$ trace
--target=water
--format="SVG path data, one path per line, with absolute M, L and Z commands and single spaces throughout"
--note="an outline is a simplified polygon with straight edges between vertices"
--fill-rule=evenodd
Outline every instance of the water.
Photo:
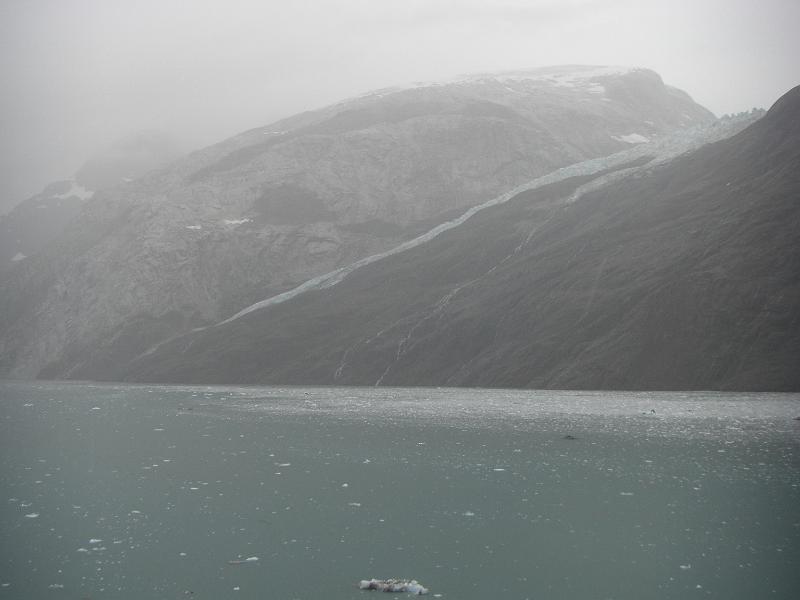
M 800 420 L 800 395 L 715 394 L 641 394 L 409 389 L 164 387 L 0 382 L 0 598 L 129 599 L 372 599 L 377 593 L 357 590 L 361 578 L 414 577 L 440 597 L 461 600 L 495 598 L 524 599 L 800 598 Z

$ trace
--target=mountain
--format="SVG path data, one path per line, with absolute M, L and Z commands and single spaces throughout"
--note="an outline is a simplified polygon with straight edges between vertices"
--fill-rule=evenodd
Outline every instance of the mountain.
M 138 381 L 464 386 L 599 389 L 800 390 L 800 106 L 800 86 L 787 93 L 763 117 L 738 134 L 687 153 L 654 147 L 597 163 L 591 168 L 573 168 L 530 185 L 529 189 L 481 211 L 424 243 L 355 269 L 337 283 L 264 305 L 226 322 L 176 338 L 141 356 L 120 375 Z
M 175 335 L 213 324 L 260 300 L 292 289 L 308 280 L 402 244 L 489 198 L 562 167 L 634 147 L 676 130 L 711 123 L 714 116 L 650 70 L 573 66 L 530 71 L 470 76 L 449 81 L 382 90 L 239 134 L 129 183 L 96 193 L 60 238 L 0 276 L 0 375 L 20 377 L 109 377 L 130 360 Z
M 127 183 L 178 158 L 181 154 L 176 143 L 166 134 L 153 131 L 143 131 L 122 138 L 90 157 L 71 179 L 48 184 L 43 191 L 20 203 L 6 215 L 0 217 L 0 270 L 11 268 L 18 262 L 35 254 L 61 235 L 69 223 L 79 215 L 85 201 L 93 195 L 94 191 Z

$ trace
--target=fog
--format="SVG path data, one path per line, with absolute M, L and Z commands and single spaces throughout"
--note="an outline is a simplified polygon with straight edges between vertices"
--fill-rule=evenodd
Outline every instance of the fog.
M 372 89 L 404 82 L 442 78 L 462 73 L 564 64 L 609 64 L 643 66 L 657 70 L 666 82 L 681 88 L 718 115 L 768 105 L 798 82 L 800 3 L 791 0 L 675 0 L 668 3 L 649 0 L 409 0 L 398 1 L 346 0 L 328 2 L 232 0 L 4 0 L 0 5 L 0 74 L 4 86 L 0 99 L 0 212 L 6 211 L 51 181 L 70 177 L 91 154 L 120 138 L 142 129 L 165 131 L 187 150 L 208 145 L 243 130 Z

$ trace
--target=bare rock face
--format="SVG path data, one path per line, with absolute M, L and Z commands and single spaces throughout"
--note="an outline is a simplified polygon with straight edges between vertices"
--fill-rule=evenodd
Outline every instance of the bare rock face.
M 291 288 L 308 279 L 392 247 L 486 199 L 554 169 L 586 159 L 604 156 L 680 128 L 711 121 L 714 116 L 650 71 L 591 67 L 565 67 L 522 72 L 471 76 L 444 83 L 383 90 L 246 132 L 129 183 L 94 195 L 64 235 L 37 254 L 18 262 L 0 277 L 0 374 L 23 377 L 98 377 L 174 335 L 224 319 L 249 304 Z

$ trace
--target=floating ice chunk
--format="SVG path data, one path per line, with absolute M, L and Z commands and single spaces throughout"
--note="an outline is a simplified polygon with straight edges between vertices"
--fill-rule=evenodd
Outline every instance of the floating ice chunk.
M 429 590 L 415 580 L 391 579 L 382 580 L 372 579 L 370 580 L 361 580 L 359 583 L 359 589 L 366 590 L 373 590 L 393 593 L 404 592 L 419 595 L 427 594 Z
M 348 483 L 345 483 L 341 484 L 342 489 L 343 488 L 345 488 L 349 487 L 349 484 Z
M 679 568 L 682 570 L 688 570 L 692 568 L 691 564 L 687 564 L 685 565 L 679 565 Z
M 360 507 L 362 506 L 360 502 L 350 502 L 349 501 L 348 506 L 355 507 Z
M 475 513 L 469 510 L 462 513 L 462 516 L 468 517 L 472 517 L 475 516 Z
M 503 472 L 507 469 L 503 468 L 493 468 L 493 471 L 496 472 Z
M 87 553 L 90 551 L 86 548 L 82 547 L 77 549 L 77 552 L 86 553 Z
M 248 218 L 243 218 L 241 219 L 225 219 L 224 218 L 223 223 L 227 225 L 240 225 L 246 223 L 252 222 L 252 219 Z
M 102 542 L 104 540 L 96 538 L 92 538 L 89 540 L 89 544 L 98 544 Z
M 188 225 L 184 227 L 186 228 L 184 229 L 193 230 L 202 230 L 202 226 L 200 225 Z
M 95 406 L 90 409 L 92 410 L 101 410 L 101 407 L 97 406 Z
M 32 518 L 30 519 L 37 518 L 40 516 L 40 513 L 30 513 L 25 515 L 26 518 Z
M 620 492 L 620 495 L 623 496 L 632 496 L 635 494 L 632 492 Z
M 62 584 L 56 583 L 48 585 L 49 589 L 63 589 L 64 587 L 64 585 Z
M 260 559 L 256 556 L 253 556 L 243 559 L 228 560 L 228 565 L 239 565 L 258 562 Z

